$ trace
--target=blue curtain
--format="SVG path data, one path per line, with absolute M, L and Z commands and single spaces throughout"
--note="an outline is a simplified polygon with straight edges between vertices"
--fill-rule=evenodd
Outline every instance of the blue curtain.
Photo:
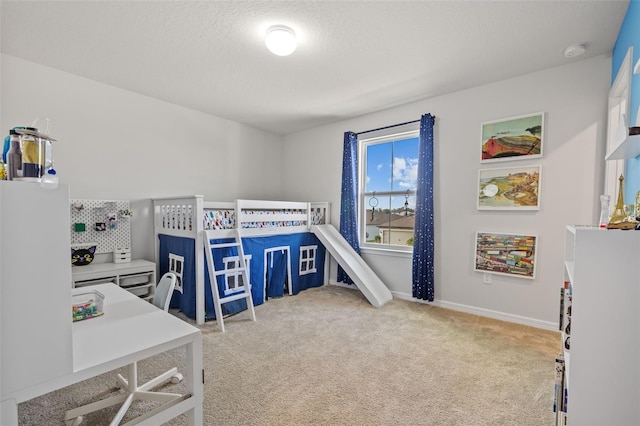
M 358 150 L 357 135 L 353 132 L 345 132 L 344 137 L 342 181 L 340 219 L 340 233 L 358 254 L 360 252 L 358 233 Z M 342 268 L 338 265 L 337 277 L 337 281 L 349 284 L 354 284 L 354 282 Z
M 434 301 L 434 218 L 433 195 L 433 149 L 434 145 L 433 130 L 435 117 L 430 114 L 421 116 L 420 125 L 418 171 L 416 198 L 416 209 L 412 266 L 412 297 L 430 301 Z

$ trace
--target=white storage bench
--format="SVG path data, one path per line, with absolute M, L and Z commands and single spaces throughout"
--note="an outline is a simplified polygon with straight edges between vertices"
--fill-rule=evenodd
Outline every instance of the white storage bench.
M 156 279 L 156 266 L 154 262 L 140 259 L 134 259 L 129 262 L 123 263 L 94 263 L 84 266 L 77 266 L 72 268 L 72 282 L 73 288 L 111 282 L 116 284 L 141 298 L 151 302 L 155 293 Z

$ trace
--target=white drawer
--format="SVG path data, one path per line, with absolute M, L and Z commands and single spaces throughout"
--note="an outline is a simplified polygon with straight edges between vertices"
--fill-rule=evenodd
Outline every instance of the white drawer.
M 151 285 L 153 284 L 149 284 L 147 285 L 136 287 L 126 289 L 133 294 L 142 298 L 146 298 L 151 296 L 153 295 Z
M 74 283 L 74 287 L 76 288 L 93 285 L 99 284 L 110 283 L 117 283 L 117 277 L 113 276 L 115 277 L 108 277 L 86 280 L 81 281 L 77 281 Z
M 120 276 L 120 281 L 119 283 L 121 287 L 127 287 L 146 284 L 150 284 L 151 280 L 152 273 L 143 273 L 139 274 L 124 275 Z

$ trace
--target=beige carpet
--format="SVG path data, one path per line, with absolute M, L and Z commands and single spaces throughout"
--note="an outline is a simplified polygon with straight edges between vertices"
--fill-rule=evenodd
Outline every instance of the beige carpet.
M 249 321 L 246 312 L 226 319 L 227 331 L 220 334 L 214 322 L 203 325 L 205 378 L 204 418 L 207 425 L 553 425 L 554 358 L 559 349 L 559 336 L 555 333 L 406 301 L 394 300 L 381 308 L 373 308 L 358 291 L 332 286 L 304 291 L 296 296 L 273 299 L 256 308 L 257 322 Z M 63 425 L 64 411 L 104 396 L 115 383 L 114 374 L 109 373 L 19 405 L 20 425 Z M 180 350 L 160 355 L 140 364 L 140 376 L 150 378 L 184 361 L 184 352 Z M 106 410 L 86 417 L 82 425 L 104 425 L 115 410 Z M 131 417 L 149 406 L 140 402 L 131 413 Z M 162 386 L 165 391 L 180 390 L 183 384 Z M 186 425 L 184 417 L 169 424 Z

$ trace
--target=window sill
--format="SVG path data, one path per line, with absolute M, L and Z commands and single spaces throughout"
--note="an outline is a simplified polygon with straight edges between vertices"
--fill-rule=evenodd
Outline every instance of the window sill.
M 407 258 L 412 258 L 413 250 L 406 250 L 390 248 L 382 248 L 366 246 L 360 248 L 362 254 L 368 254 L 377 255 L 398 257 Z

